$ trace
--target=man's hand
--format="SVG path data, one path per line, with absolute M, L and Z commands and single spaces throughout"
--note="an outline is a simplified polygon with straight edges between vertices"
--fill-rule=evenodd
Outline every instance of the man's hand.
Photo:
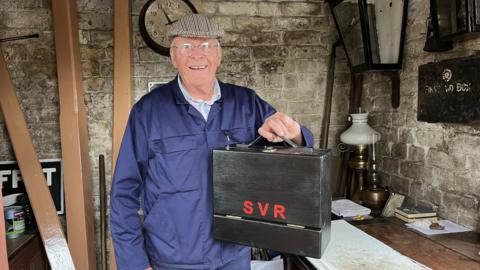
M 266 119 L 264 123 L 258 130 L 259 134 L 271 142 L 279 142 L 283 141 L 282 136 L 292 140 L 299 145 L 304 145 L 303 138 L 301 131 L 300 125 L 295 121 L 287 115 L 283 113 L 277 112 Z
M 153 268 L 151 267 L 149 267 L 145 270 L 153 270 Z

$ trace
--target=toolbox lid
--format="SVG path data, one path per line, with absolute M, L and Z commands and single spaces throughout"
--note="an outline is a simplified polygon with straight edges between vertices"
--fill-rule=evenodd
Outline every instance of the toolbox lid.
M 320 149 L 305 147 L 298 147 L 296 148 L 284 146 L 265 146 L 259 147 L 255 146 L 253 147 L 249 147 L 245 144 L 238 144 L 236 145 L 223 147 L 214 149 L 216 150 L 225 151 L 247 152 L 254 153 L 278 154 L 291 155 L 314 156 L 320 156 L 325 155 L 331 151 L 330 149 Z
M 213 179 L 214 213 L 220 215 L 226 215 L 259 220 L 317 228 L 322 228 L 329 219 L 331 210 L 330 173 L 330 150 L 305 148 L 275 147 L 273 152 L 271 148 L 252 148 L 233 146 L 213 150 Z

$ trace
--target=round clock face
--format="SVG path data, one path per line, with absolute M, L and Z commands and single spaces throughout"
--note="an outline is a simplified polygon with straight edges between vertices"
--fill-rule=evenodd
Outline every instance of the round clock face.
M 149 47 L 156 52 L 169 57 L 169 41 L 167 35 L 170 25 L 186 15 L 197 12 L 193 5 L 187 0 L 149 0 L 143 7 L 140 14 L 139 25 L 140 32 L 144 40 Z

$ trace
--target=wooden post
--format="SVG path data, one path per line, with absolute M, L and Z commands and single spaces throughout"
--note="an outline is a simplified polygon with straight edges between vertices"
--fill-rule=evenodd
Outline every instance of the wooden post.
M 21 109 L 2 53 L 0 49 L 0 106 L 5 119 L 5 122 L 20 169 L 25 187 L 31 204 L 50 265 L 54 269 L 75 269 L 57 214 L 48 186 L 33 145 L 22 110 Z
M 74 262 L 77 269 L 96 269 L 96 252 L 94 224 L 92 189 L 92 182 L 89 157 L 88 138 L 80 58 L 79 38 L 76 5 L 76 0 L 53 0 L 52 4 L 57 64 L 57 72 L 60 102 L 60 124 L 62 155 L 64 171 L 64 180 L 66 204 L 66 214 L 68 241 Z
M 6 236 L 5 219 L 0 217 L 0 269 L 4 269 L 8 270 L 9 269 L 8 262 L 8 258 L 6 240 Z M 1 178 L 0 181 L 0 198 L 3 198 L 2 192 L 2 184 L 3 182 Z M 1 205 L 3 210 L 3 199 L 0 202 L 0 207 Z
M 130 1 L 118 0 L 114 0 L 114 85 L 113 108 L 112 163 L 112 176 L 114 170 L 120 145 L 128 119 L 129 113 L 131 106 L 131 30 L 130 7 Z M 112 241 L 110 236 L 110 270 L 116 270 L 116 265 Z

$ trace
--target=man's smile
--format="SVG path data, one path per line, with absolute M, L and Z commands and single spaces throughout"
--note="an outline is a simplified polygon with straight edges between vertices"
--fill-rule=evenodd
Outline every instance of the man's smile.
M 207 65 L 199 65 L 195 66 L 190 66 L 189 68 L 193 70 L 202 70 L 207 68 L 209 66 Z

